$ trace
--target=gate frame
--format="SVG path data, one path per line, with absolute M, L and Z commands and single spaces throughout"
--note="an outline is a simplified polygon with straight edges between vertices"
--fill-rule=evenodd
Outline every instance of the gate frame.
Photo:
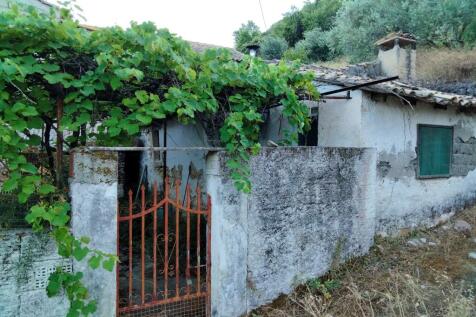
M 152 205 L 146 209 L 145 186 L 140 185 L 141 197 L 141 207 L 139 212 L 133 213 L 133 192 L 129 189 L 128 196 L 129 201 L 128 208 L 128 215 L 121 216 L 119 202 L 117 204 L 117 256 L 120 256 L 120 223 L 128 222 L 129 226 L 129 246 L 128 250 L 129 268 L 128 281 L 129 279 L 128 305 L 121 307 L 120 298 L 120 279 L 119 264 L 116 265 L 116 316 L 123 314 L 132 313 L 147 309 L 164 306 L 168 304 L 177 303 L 205 297 L 205 308 L 206 316 L 211 316 L 211 226 L 212 222 L 211 217 L 212 210 L 211 196 L 207 194 L 206 210 L 202 208 L 201 195 L 201 188 L 197 185 L 196 189 L 197 199 L 197 208 L 191 208 L 190 185 L 186 184 L 186 195 L 185 202 L 180 202 L 180 179 L 175 179 L 175 199 L 170 198 L 170 180 L 168 176 L 164 180 L 165 188 L 164 197 L 157 202 L 157 183 L 154 183 L 152 191 L 153 197 Z M 168 283 L 169 255 L 168 236 L 170 232 L 169 225 L 169 205 L 175 209 L 175 234 L 179 240 L 180 235 L 178 223 L 181 211 L 186 213 L 187 231 L 186 237 L 187 241 L 186 280 L 187 278 L 186 295 L 180 295 L 180 274 L 180 269 L 178 264 L 180 251 L 178 241 L 176 239 L 175 255 L 175 271 L 175 296 L 168 297 L 169 290 Z M 140 218 L 141 220 L 141 304 L 132 304 L 132 281 L 133 277 L 132 270 L 132 246 L 133 236 L 132 227 L 133 221 Z M 145 217 L 152 214 L 154 223 L 153 228 L 154 235 L 153 246 L 153 289 L 151 301 L 145 301 L 145 227 Z M 158 299 L 157 278 L 157 220 L 157 214 L 159 208 L 163 208 L 164 224 L 165 261 L 164 266 L 164 284 L 163 299 Z M 190 294 L 190 286 L 188 282 L 190 278 L 190 215 L 197 215 L 197 250 L 197 289 L 195 293 Z M 206 262 L 205 266 L 206 272 L 206 291 L 202 292 L 200 256 L 200 220 L 202 215 L 206 217 Z

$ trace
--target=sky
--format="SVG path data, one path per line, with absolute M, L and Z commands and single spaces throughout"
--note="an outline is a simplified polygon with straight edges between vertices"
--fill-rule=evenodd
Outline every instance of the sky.
M 264 31 L 265 27 L 261 13 L 259 0 L 134 0 L 130 1 L 120 0 L 76 0 L 76 4 L 83 9 L 82 15 L 86 17 L 85 24 L 102 27 L 116 25 L 127 27 L 130 21 L 152 21 L 159 27 L 164 27 L 186 40 L 218 45 L 229 47 L 233 47 L 233 32 L 239 28 L 241 24 L 249 20 L 253 21 Z M 293 6 L 301 8 L 306 0 L 261 0 L 265 20 L 267 27 L 282 18 L 283 14 Z

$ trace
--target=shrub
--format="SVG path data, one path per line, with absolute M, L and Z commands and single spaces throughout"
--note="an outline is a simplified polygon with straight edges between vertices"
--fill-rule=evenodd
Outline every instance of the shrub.
M 302 45 L 304 46 L 307 52 L 307 56 L 309 60 L 314 61 L 326 61 L 330 59 L 332 55 L 329 47 L 329 43 L 328 39 L 329 33 L 323 31 L 318 27 L 314 29 L 305 33 L 305 38 Z
M 266 36 L 261 43 L 260 53 L 262 58 L 270 60 L 275 59 L 281 59 L 284 53 L 288 47 L 287 42 L 283 38 L 272 36 Z
M 298 42 L 294 48 L 291 48 L 284 52 L 283 59 L 290 61 L 300 61 L 305 63 L 309 61 L 308 57 L 308 53 L 303 42 L 302 41 Z

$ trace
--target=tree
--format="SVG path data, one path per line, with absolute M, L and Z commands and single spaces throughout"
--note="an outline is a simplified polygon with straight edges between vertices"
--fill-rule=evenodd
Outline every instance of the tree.
M 305 31 L 309 31 L 317 27 L 318 27 L 324 31 L 331 29 L 334 23 L 335 17 L 342 4 L 342 0 L 316 0 L 313 2 L 307 2 L 303 7 L 301 11 L 302 15 L 302 20 Z
M 267 36 L 263 38 L 260 44 L 260 54 L 263 59 L 271 60 L 274 59 L 281 59 L 281 58 L 288 47 L 287 42 L 282 38 L 274 36 Z
M 303 39 L 306 31 L 310 31 L 315 28 L 318 27 L 325 31 L 329 30 L 333 26 L 336 13 L 341 6 L 341 0 L 316 0 L 312 2 L 306 2 L 301 10 L 294 7 L 288 12 L 284 16 L 281 20 L 272 25 L 266 33 L 272 35 L 284 38 L 288 42 L 288 46 L 292 47 L 298 42 Z
M 246 24 L 242 24 L 238 30 L 233 33 L 235 41 L 235 47 L 238 51 L 246 53 L 246 48 L 248 45 L 257 44 L 259 43 L 261 36 L 261 32 L 258 26 L 252 21 L 248 21 Z
M 284 19 L 283 18 L 284 23 L 283 36 L 290 46 L 294 46 L 297 42 L 303 38 L 304 28 L 302 20 L 302 13 L 294 7 L 287 14 L 286 12 Z

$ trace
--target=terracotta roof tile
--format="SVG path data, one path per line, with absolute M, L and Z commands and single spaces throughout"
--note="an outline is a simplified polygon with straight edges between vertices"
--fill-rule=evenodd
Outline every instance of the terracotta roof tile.
M 427 102 L 442 105 L 450 105 L 462 107 L 476 107 L 476 97 L 469 95 L 461 95 L 433 90 L 422 87 L 420 87 L 394 80 L 360 88 L 363 90 L 387 94 L 395 94 L 401 97 L 408 97 Z M 349 67 L 335 69 L 314 65 L 305 65 L 300 68 L 304 71 L 310 71 L 314 73 L 316 81 L 347 87 L 372 81 L 384 77 L 374 78 L 353 75 Z

